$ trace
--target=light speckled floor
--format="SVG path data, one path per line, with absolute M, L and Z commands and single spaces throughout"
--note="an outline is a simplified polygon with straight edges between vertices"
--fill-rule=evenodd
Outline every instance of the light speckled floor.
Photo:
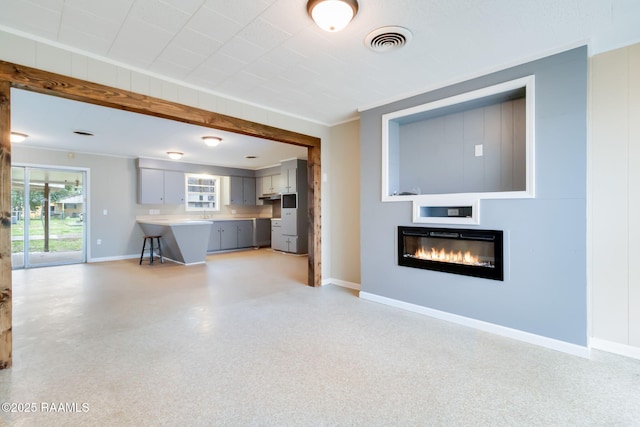
M 355 292 L 330 285 L 319 289 L 305 287 L 307 259 L 260 250 L 209 256 L 207 265 L 186 267 L 170 263 L 138 266 L 137 260 L 14 271 L 14 367 L 0 372 L 0 402 L 36 403 L 37 413 L 0 413 L 7 425 L 114 425 L 230 425 L 422 425 L 463 426 L 640 425 L 640 361 L 595 351 L 591 361 L 503 338 L 357 298 Z M 43 413 L 41 403 L 76 403 L 78 413 Z

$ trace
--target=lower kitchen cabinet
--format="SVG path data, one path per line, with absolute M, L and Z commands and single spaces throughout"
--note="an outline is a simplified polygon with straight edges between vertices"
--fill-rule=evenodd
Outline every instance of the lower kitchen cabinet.
M 253 220 L 241 220 L 239 221 L 214 221 L 209 239 L 208 252 L 214 251 L 244 248 L 253 246 Z
M 285 246 L 282 234 L 281 220 L 271 220 L 271 245 L 272 249 L 280 251 L 285 251 Z
M 298 237 L 296 236 L 286 235 L 282 235 L 282 241 L 283 251 L 287 252 L 296 253 L 298 252 Z
M 271 244 L 272 249 L 279 251 L 285 252 L 298 253 L 298 237 L 290 234 L 284 234 L 287 232 L 286 219 L 272 221 Z

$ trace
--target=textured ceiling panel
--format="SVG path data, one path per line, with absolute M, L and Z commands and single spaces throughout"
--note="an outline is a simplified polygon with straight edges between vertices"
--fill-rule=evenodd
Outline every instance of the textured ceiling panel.
M 346 30 L 329 34 L 317 28 L 306 12 L 306 0 L 0 0 L 0 25 L 10 31 L 30 34 L 150 71 L 179 79 L 207 90 L 322 123 L 333 124 L 357 117 L 356 109 L 379 104 L 586 43 L 592 42 L 591 53 L 640 41 L 640 0 L 359 0 L 359 12 Z M 363 43 L 368 33 L 378 28 L 391 25 L 405 27 L 413 33 L 412 41 L 400 49 L 382 53 L 371 52 Z M 266 94 L 275 92 L 280 95 L 265 102 Z

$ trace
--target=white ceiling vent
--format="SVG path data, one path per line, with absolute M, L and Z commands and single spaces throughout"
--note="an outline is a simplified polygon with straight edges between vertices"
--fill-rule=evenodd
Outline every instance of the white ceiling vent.
M 407 28 L 396 26 L 385 26 L 377 29 L 368 34 L 365 40 L 365 45 L 374 51 L 379 52 L 384 52 L 390 50 L 401 48 L 412 40 L 412 34 Z

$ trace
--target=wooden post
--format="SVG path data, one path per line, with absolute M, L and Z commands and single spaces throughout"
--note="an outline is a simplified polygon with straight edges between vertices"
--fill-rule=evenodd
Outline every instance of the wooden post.
M 318 287 L 322 285 L 321 266 L 321 214 L 320 210 L 321 202 L 321 160 L 320 156 L 321 150 L 320 143 L 316 146 L 308 148 L 308 217 L 309 228 L 308 233 L 309 250 L 308 265 L 308 285 Z
M 0 81 L 0 369 L 9 368 L 12 362 L 12 282 L 11 249 L 11 154 L 10 131 L 10 84 L 6 81 Z

